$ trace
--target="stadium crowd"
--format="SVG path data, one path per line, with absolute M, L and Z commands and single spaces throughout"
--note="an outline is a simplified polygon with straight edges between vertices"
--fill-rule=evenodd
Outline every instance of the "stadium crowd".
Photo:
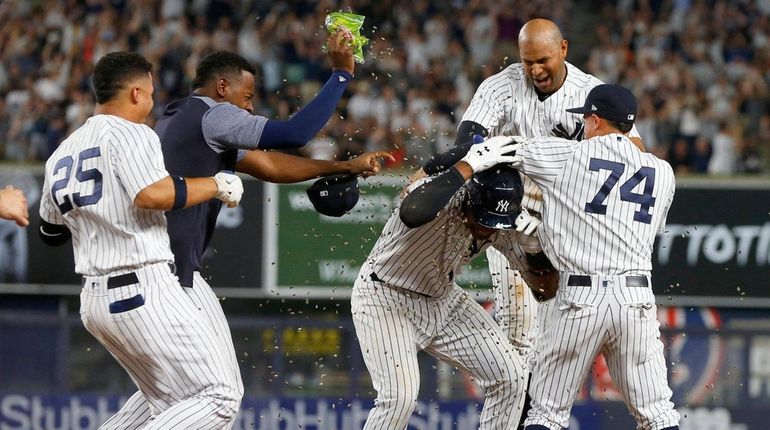
M 258 67 L 255 111 L 270 118 L 285 118 L 309 100 L 328 76 L 328 66 L 321 48 L 326 33 L 322 25 L 328 11 L 349 9 L 366 16 L 363 34 L 370 39 L 365 64 L 357 66 L 356 78 L 337 114 L 316 139 L 302 149 L 305 155 L 321 158 L 345 158 L 365 150 L 391 150 L 398 157 L 394 167 L 411 167 L 453 144 L 455 126 L 480 81 L 518 59 L 516 41 L 519 28 L 527 19 L 545 15 L 558 23 L 571 43 L 568 60 L 607 82 L 616 82 L 632 88 L 641 101 L 637 126 L 649 150 L 670 161 L 678 173 L 701 172 L 712 174 L 759 173 L 767 170 L 770 153 L 770 0 L 622 0 L 605 2 L 542 0 L 453 0 L 449 1 L 401 0 L 300 0 L 276 2 L 267 0 L 53 0 L 37 1 L 5 0 L 0 3 L 0 156 L 10 162 L 41 161 L 92 113 L 93 103 L 88 80 L 93 63 L 103 54 L 117 49 L 141 52 L 156 65 L 156 111 L 169 101 L 186 94 L 197 63 L 208 52 L 223 49 L 236 51 Z

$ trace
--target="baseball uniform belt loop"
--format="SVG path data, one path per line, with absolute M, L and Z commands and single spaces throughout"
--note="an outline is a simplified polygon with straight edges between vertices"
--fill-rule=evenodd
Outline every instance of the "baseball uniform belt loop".
M 590 275 L 569 275 L 567 282 L 567 286 L 580 287 L 588 287 L 592 286 L 592 280 Z M 644 288 L 649 287 L 648 277 L 644 276 L 633 275 L 625 277 L 625 283 L 626 287 L 640 287 Z

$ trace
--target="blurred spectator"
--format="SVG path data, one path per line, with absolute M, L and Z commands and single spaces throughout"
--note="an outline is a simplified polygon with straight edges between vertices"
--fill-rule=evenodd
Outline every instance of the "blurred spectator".
M 711 158 L 708 165 L 708 173 L 712 174 L 721 175 L 731 174 L 736 172 L 736 150 L 737 144 L 732 130 L 725 120 L 720 125 L 719 130 L 713 139 L 712 146 L 713 150 Z
M 542 15 L 557 21 L 570 41 L 570 61 L 602 79 L 631 87 L 639 98 L 638 128 L 650 152 L 669 158 L 679 172 L 762 173 L 770 156 L 770 72 L 770 8 L 764 0 L 614 1 L 590 10 L 572 2 L 549 0 L 471 0 L 444 2 L 423 0 L 359 0 L 351 7 L 367 17 L 362 33 L 370 39 L 365 64 L 358 66 L 356 81 L 336 117 L 306 153 L 324 157 L 345 158 L 365 149 L 387 148 L 401 156 L 397 166 L 414 166 L 451 143 L 456 123 L 478 84 L 503 66 L 519 60 L 515 41 L 522 22 Z M 156 64 L 156 104 L 159 110 L 164 103 L 186 94 L 196 63 L 215 49 L 235 50 L 257 66 L 260 86 L 254 99 L 255 110 L 270 117 L 289 117 L 328 77 L 321 46 L 325 32 L 322 24 L 327 13 L 352 6 L 340 0 L 253 1 L 234 0 L 40 1 L 7 0 L 0 4 L 0 156 L 11 161 L 43 161 L 61 140 L 93 112 L 89 78 L 94 62 L 106 52 L 120 49 L 137 50 Z M 730 123 L 729 134 L 718 130 L 722 119 Z M 595 28 L 594 35 L 584 33 L 583 28 Z

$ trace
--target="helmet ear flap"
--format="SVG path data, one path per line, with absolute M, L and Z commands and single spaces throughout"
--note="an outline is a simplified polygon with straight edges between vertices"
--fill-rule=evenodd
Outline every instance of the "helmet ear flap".
M 496 229 L 515 229 L 515 220 L 521 210 L 521 204 L 523 196 L 523 185 L 519 172 L 508 165 L 500 164 L 474 175 L 467 185 L 467 197 L 466 204 L 473 215 L 477 223 L 486 227 Z

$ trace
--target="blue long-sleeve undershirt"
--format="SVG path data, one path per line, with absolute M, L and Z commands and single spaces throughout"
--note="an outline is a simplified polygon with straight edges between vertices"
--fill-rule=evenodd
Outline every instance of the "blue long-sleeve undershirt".
M 288 120 L 268 120 L 264 127 L 258 146 L 262 149 L 278 149 L 295 148 L 303 146 L 315 136 L 327 122 L 335 111 L 336 107 L 353 76 L 344 71 L 334 71 L 315 98 L 308 103 L 305 107 L 301 109 Z

